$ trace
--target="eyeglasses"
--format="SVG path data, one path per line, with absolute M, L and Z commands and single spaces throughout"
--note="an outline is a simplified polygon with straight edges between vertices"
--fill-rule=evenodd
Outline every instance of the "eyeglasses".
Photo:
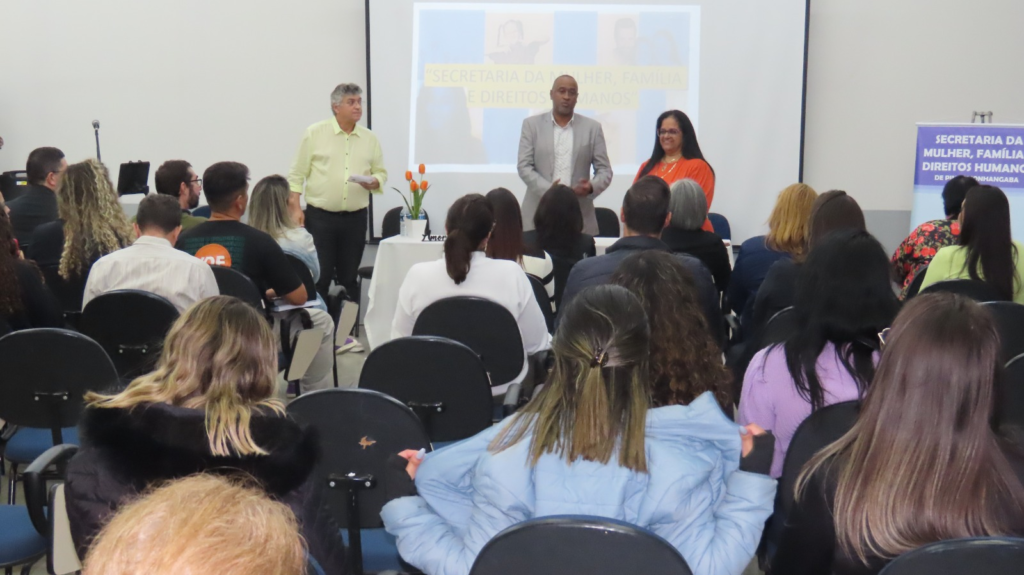
M 681 135 L 681 131 L 677 129 L 665 129 L 661 130 L 658 130 L 657 133 L 658 136 L 677 136 Z
M 190 181 L 191 184 L 197 184 L 201 186 L 202 186 L 202 178 L 197 178 L 195 179 Z
M 887 339 L 889 335 L 891 328 L 886 328 L 877 334 L 881 347 L 885 347 Z

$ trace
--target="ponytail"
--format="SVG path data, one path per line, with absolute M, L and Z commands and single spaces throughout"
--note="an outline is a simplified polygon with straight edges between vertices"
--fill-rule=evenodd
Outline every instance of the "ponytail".
M 444 245 L 444 251 L 447 272 L 456 285 L 463 283 L 466 279 L 470 270 L 472 255 L 489 235 L 494 224 L 494 213 L 488 201 L 481 194 L 470 194 L 458 199 L 449 210 L 446 221 L 447 235 Z

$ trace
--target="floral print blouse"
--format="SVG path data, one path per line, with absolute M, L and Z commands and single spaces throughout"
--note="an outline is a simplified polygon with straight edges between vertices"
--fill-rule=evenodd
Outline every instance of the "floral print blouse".
M 891 259 L 891 263 L 895 274 L 896 280 L 902 284 L 901 299 L 905 298 L 907 290 L 922 267 L 927 266 L 940 248 L 956 244 L 960 231 L 959 223 L 955 220 L 944 219 L 926 222 L 917 227 L 897 248 Z

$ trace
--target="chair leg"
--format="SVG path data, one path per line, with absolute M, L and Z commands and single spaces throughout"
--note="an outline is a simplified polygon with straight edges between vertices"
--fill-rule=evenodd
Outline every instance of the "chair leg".
M 25 565 L 24 565 L 21 570 L 21 575 L 30 575 L 32 567 L 33 567 L 34 563 L 29 563 Z

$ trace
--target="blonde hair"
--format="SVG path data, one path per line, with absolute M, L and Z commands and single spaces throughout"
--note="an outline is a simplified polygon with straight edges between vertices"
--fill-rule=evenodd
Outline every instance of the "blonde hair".
M 580 458 L 607 465 L 617 452 L 619 466 L 646 474 L 645 430 L 646 416 L 651 404 L 651 387 L 649 379 L 649 329 L 645 312 L 639 300 L 624 287 L 603 284 L 582 291 L 566 308 L 553 344 L 554 366 L 544 391 L 523 408 L 513 421 L 496 436 L 489 446 L 490 452 L 499 452 L 518 443 L 531 434 L 529 450 L 531 465 L 535 465 L 544 453 L 555 453 L 571 464 Z
M 64 244 L 59 266 L 59 275 L 68 280 L 85 272 L 94 258 L 103 256 L 131 244 L 134 239 L 134 233 L 122 208 L 106 167 L 96 160 L 91 159 L 68 166 L 56 191 L 59 217 L 63 220 Z
M 250 423 L 253 413 L 264 409 L 284 416 L 284 409 L 280 402 L 270 397 L 276 392 L 277 346 L 268 323 L 253 307 L 233 297 L 219 296 L 203 300 L 186 310 L 170 329 L 155 371 L 136 379 L 121 393 L 109 396 L 90 393 L 86 395 L 87 407 L 130 409 L 154 403 L 164 403 L 188 408 L 205 410 L 210 453 L 219 456 L 267 455 L 266 451 L 256 443 L 251 434 Z
M 780 192 L 775 205 L 768 220 L 769 230 L 765 242 L 767 247 L 773 250 L 787 252 L 795 256 L 802 256 L 805 252 L 809 230 L 809 221 L 812 205 L 817 196 L 816 190 L 807 185 L 800 182 L 787 187 Z
M 196 475 L 168 483 L 122 507 L 98 535 L 84 562 L 84 574 L 89 575 L 167 575 L 216 573 L 220 575 L 247 575 L 255 573 L 282 575 L 304 575 L 306 567 L 306 548 L 294 513 L 284 504 L 270 499 L 263 491 L 235 480 L 209 475 Z
M 266 233 L 276 240 L 282 238 L 289 230 L 299 227 L 288 212 L 288 200 L 291 192 L 287 180 L 278 174 L 262 178 L 253 189 L 248 207 L 249 215 L 249 225 Z

